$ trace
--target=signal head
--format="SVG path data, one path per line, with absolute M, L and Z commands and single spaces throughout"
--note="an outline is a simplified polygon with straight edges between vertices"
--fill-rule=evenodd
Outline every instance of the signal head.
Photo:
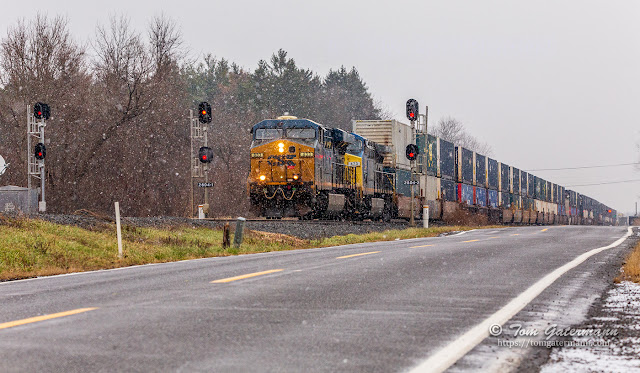
M 201 102 L 199 105 L 199 119 L 200 123 L 210 123 L 212 120 L 211 107 L 209 103 L 207 102 Z
M 38 143 L 35 145 L 34 152 L 35 158 L 39 160 L 44 160 L 46 156 L 46 148 L 44 144 L 42 143 Z
M 43 104 L 39 102 L 37 102 L 34 106 L 34 115 L 36 119 L 42 119 L 43 117 Z
M 213 151 L 211 148 L 207 147 L 202 147 L 199 149 L 198 156 L 201 163 L 209 163 L 212 161 L 213 157 Z
M 408 144 L 406 148 L 406 158 L 411 161 L 415 160 L 416 159 L 418 154 L 419 154 L 419 150 L 416 144 Z
M 406 104 L 406 114 L 407 118 L 411 121 L 413 121 L 417 120 L 419 113 L 419 107 L 418 102 L 414 99 L 409 99 Z

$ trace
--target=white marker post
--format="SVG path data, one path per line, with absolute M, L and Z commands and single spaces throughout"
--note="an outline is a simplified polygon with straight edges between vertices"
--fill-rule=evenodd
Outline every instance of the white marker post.
M 119 202 L 115 202 L 115 208 L 116 222 L 117 234 L 118 254 L 118 258 L 121 259 L 123 258 L 123 252 L 122 243 L 121 230 L 120 215 L 119 206 Z
M 428 228 L 429 226 L 429 206 L 427 205 L 423 205 L 423 228 Z

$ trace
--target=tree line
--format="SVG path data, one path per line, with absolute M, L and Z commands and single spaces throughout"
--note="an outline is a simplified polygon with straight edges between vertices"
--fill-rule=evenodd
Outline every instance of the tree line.
M 356 69 L 341 67 L 323 76 L 301 67 L 282 49 L 268 59 L 259 61 L 255 69 L 247 70 L 228 60 L 209 55 L 197 60 L 190 60 L 179 29 L 174 21 L 164 16 L 154 17 L 143 34 L 135 30 L 126 17 L 112 17 L 106 25 L 99 25 L 89 45 L 83 45 L 71 38 L 67 18 L 38 16 L 29 21 L 21 21 L 9 28 L 0 43 L 0 153 L 11 166 L 0 178 L 0 184 L 27 186 L 26 107 L 38 101 L 48 103 L 52 113 L 46 129 L 47 138 L 46 179 L 48 210 L 55 213 L 69 213 L 82 208 L 111 214 L 114 201 L 120 201 L 124 215 L 135 216 L 162 215 L 185 216 L 190 215 L 190 148 L 189 109 L 195 109 L 200 101 L 211 102 L 213 118 L 208 142 L 216 154 L 209 173 L 216 186 L 210 191 L 213 215 L 231 215 L 245 213 L 247 209 L 246 183 L 249 167 L 250 128 L 260 120 L 287 113 L 350 131 L 352 119 L 379 119 L 387 114 L 373 99 L 366 85 Z

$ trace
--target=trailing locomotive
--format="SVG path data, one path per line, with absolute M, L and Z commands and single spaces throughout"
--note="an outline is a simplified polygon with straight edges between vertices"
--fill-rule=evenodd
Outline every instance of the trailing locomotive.
M 251 206 L 255 214 L 269 218 L 298 217 L 303 219 L 318 218 L 378 219 L 409 218 L 412 202 L 418 218 L 423 204 L 431 207 L 431 219 L 448 220 L 461 210 L 486 217 L 488 222 L 511 224 L 616 224 L 616 211 L 597 201 L 521 170 L 431 135 L 419 133 L 414 136 L 412 128 L 397 121 L 353 121 L 353 133 L 328 127 L 310 120 L 287 116 L 271 120 L 264 120 L 252 127 L 251 166 L 248 183 Z M 410 195 L 412 174 L 411 165 L 402 154 L 406 145 L 415 141 L 420 149 L 420 154 L 414 170 L 419 180 L 418 192 L 412 201 Z

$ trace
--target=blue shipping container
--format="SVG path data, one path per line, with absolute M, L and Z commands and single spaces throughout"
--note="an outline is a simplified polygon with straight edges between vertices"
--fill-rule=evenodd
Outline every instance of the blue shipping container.
M 475 202 L 477 206 L 486 207 L 487 205 L 487 190 L 484 188 L 480 187 L 476 187 L 475 190 L 475 194 L 476 200 Z
M 468 205 L 473 205 L 474 203 L 474 187 L 470 185 L 459 183 L 458 184 L 458 202 L 461 203 L 465 203 Z
M 498 194 L 497 190 L 493 190 L 489 189 L 487 192 L 488 196 L 488 199 L 489 207 L 496 208 L 498 207 Z
M 457 197 L 457 190 L 456 183 L 452 181 L 444 179 L 441 179 L 441 197 L 444 201 L 448 201 L 455 202 L 458 200 Z

